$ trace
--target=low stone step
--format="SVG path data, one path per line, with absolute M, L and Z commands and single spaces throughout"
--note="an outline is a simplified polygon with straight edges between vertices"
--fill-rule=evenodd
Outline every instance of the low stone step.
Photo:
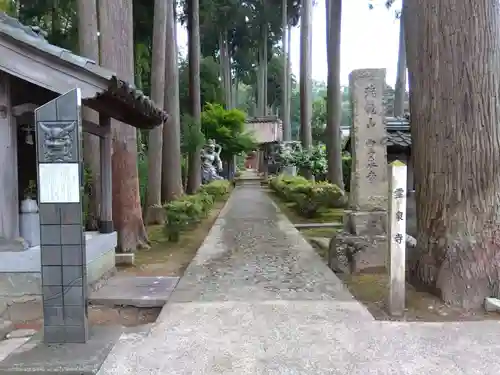
M 332 222 L 328 223 L 300 223 L 294 224 L 295 228 L 300 229 L 324 228 L 338 228 L 343 227 L 343 224 L 338 222 Z
M 132 306 L 144 308 L 158 307 L 162 307 L 167 301 L 178 282 L 179 277 L 169 277 L 165 276 L 151 277 L 121 276 L 116 276 L 109 279 L 107 283 L 98 290 L 92 292 L 89 297 L 89 303 L 96 305 L 101 305 L 110 307 L 117 306 Z
M 485 304 L 484 302 L 485 310 L 488 312 L 500 312 L 500 299 L 491 297 L 485 299 Z
M 32 336 L 36 334 L 37 332 L 37 330 L 33 329 L 16 329 L 18 330 L 14 330 L 7 334 L 7 339 L 23 338 L 27 338 Z
M 4 320 L 0 319 L 0 340 L 3 340 L 10 332 L 14 330 L 14 325 L 12 321 L 8 320 Z

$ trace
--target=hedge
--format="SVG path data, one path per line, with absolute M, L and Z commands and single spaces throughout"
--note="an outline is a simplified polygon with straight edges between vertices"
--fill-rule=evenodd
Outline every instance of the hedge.
M 298 214 L 304 217 L 309 218 L 316 216 L 322 207 L 335 208 L 344 207 L 345 194 L 338 186 L 325 182 L 313 182 L 299 176 L 289 176 L 282 175 L 270 179 L 269 184 L 270 188 L 282 199 L 287 202 L 292 203 L 294 208 Z
M 192 229 L 205 218 L 206 218 L 215 203 L 223 200 L 228 196 L 231 191 L 231 183 L 226 180 L 214 181 L 201 187 L 195 195 L 185 195 L 178 199 L 168 203 L 164 207 L 166 212 L 165 217 L 165 230 L 169 241 L 175 242 L 179 241 L 181 233 Z

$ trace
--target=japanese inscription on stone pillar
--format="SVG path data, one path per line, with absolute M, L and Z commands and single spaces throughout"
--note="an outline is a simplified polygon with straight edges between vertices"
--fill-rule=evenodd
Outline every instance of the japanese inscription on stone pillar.
M 405 287 L 406 243 L 406 204 L 407 168 L 405 164 L 399 161 L 394 161 L 390 166 L 389 228 L 389 252 L 390 266 L 389 264 L 390 278 L 389 311 L 392 316 L 400 316 L 404 314 L 405 304 Z
M 35 109 L 37 144 L 39 213 L 40 217 L 42 290 L 44 323 L 44 343 L 84 343 L 88 339 L 87 316 L 87 293 L 85 242 L 82 223 L 83 219 L 81 193 L 82 180 L 81 153 L 81 97 L 79 89 L 75 89 Z
M 352 160 L 350 206 L 354 209 L 365 211 L 387 210 L 387 192 L 388 186 L 387 171 L 386 134 L 384 118 L 383 95 L 385 83 L 385 69 L 365 69 L 353 71 L 350 76 L 350 89 L 352 108 L 351 143 Z

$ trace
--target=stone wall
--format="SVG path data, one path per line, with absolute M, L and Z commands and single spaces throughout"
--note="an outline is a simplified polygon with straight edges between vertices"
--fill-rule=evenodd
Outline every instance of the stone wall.
M 23 251 L 6 251 L 0 252 L 0 299 L 16 298 L 26 296 L 41 296 L 41 262 L 40 247 L 36 246 Z M 86 253 L 87 263 L 86 267 L 88 284 L 91 286 L 96 283 L 105 275 L 113 271 L 115 267 L 115 248 L 117 244 L 117 237 L 116 232 L 107 234 L 103 234 L 96 232 L 86 232 Z

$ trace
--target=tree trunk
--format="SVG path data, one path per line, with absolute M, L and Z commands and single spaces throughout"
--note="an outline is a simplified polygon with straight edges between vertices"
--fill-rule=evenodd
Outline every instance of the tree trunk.
M 228 108 L 231 109 L 234 107 L 233 98 L 232 76 L 231 69 L 231 51 L 229 47 L 228 36 L 227 30 L 226 32 L 225 30 L 225 48 L 226 52 L 225 57 L 225 68 L 226 80 L 228 89 L 228 97 L 229 99 L 228 104 Z
M 398 58 L 397 75 L 395 88 L 394 111 L 394 117 L 403 117 L 404 113 L 405 98 L 406 90 L 406 54 L 404 32 L 404 23 L 402 13 L 400 19 L 400 34 Z
M 227 97 L 226 86 L 224 68 L 224 53 L 225 53 L 224 49 L 223 32 L 221 31 L 218 36 L 219 42 L 218 40 L 219 48 L 219 72 L 220 76 L 221 86 L 224 92 L 224 99 L 227 106 Z
M 260 43 L 258 57 L 258 89 L 257 96 L 258 102 L 257 106 L 258 116 L 265 116 L 266 112 L 267 104 L 266 81 L 267 80 L 265 67 L 266 63 L 265 52 L 266 48 L 265 45 L 267 42 L 265 38 L 266 32 L 265 34 L 264 25 L 262 25 L 261 28 Z
M 264 111 L 263 115 L 266 116 L 268 115 L 268 77 L 268 26 L 266 23 L 263 29 L 262 44 L 263 42 L 263 105 Z
M 262 116 L 263 108 L 262 110 L 262 105 L 263 99 L 262 101 L 263 91 L 264 91 L 262 85 L 263 80 L 262 79 L 262 68 L 261 59 L 262 51 L 261 47 L 258 47 L 258 64 L 256 70 L 256 84 L 257 86 L 255 91 L 256 95 L 256 102 L 254 114 L 255 117 L 260 116 Z
M 146 213 L 145 218 L 146 224 L 162 224 L 164 220 L 163 209 L 161 205 L 162 159 L 163 129 L 163 125 L 153 129 L 149 132 L 148 153 L 148 182 L 146 200 Z M 155 0 L 154 9 L 153 43 L 152 47 L 153 53 L 152 59 L 151 82 L 151 99 L 162 109 L 164 104 L 165 84 L 165 54 L 167 17 L 167 8 L 172 7 L 168 0 Z
M 233 102 L 235 108 L 237 108 L 239 105 L 239 81 L 237 75 L 235 75 L 234 83 Z
M 165 109 L 169 117 L 163 129 L 162 172 L 162 196 L 165 202 L 169 202 L 181 196 L 183 192 L 181 161 L 180 131 L 179 79 L 177 53 L 176 26 L 174 10 L 175 4 L 174 0 L 174 7 L 169 6 L 166 15 L 166 37 L 165 60 Z
M 126 124 L 113 120 L 112 125 L 113 149 L 112 161 L 113 183 L 113 220 L 114 226 L 118 232 L 118 250 L 122 252 L 133 252 L 139 247 L 147 246 L 147 236 L 142 217 L 142 211 L 140 203 L 137 158 L 136 129 Z M 119 78 L 130 82 L 134 81 L 133 32 L 133 17 L 132 2 L 125 0 L 108 0 L 100 1 L 99 12 L 99 21 L 101 57 L 101 62 L 103 66 L 116 72 Z
M 282 38 L 283 68 L 282 87 L 281 110 L 281 115 L 283 136 L 282 137 L 284 141 L 291 141 L 291 133 L 290 114 L 288 96 L 288 82 L 289 78 L 288 75 L 290 74 L 288 70 L 288 56 L 289 52 L 288 47 L 288 36 L 289 32 L 288 27 L 288 13 L 287 6 L 288 0 L 282 0 L 282 23 L 283 33 Z
M 189 87 L 191 110 L 191 115 L 197 127 L 201 129 L 201 106 L 200 83 L 200 44 L 199 21 L 199 0 L 188 0 L 188 32 L 189 78 Z M 200 146 L 195 151 L 189 155 L 188 179 L 187 190 L 188 194 L 193 194 L 197 191 L 201 184 L 201 175 Z
M 226 109 L 230 109 L 232 107 L 231 88 L 230 60 L 229 55 L 228 45 L 227 38 L 227 31 L 225 31 L 220 33 L 219 38 L 219 60 L 221 75 L 221 79 L 222 85 L 224 92 L 225 103 Z
M 500 121 L 500 105 L 498 95 L 500 88 L 500 8 L 497 0 L 440 0 L 439 7 L 424 0 L 405 1 L 404 17 L 410 88 L 411 124 L 416 185 L 417 228 L 417 247 L 410 261 L 410 276 L 436 290 L 445 302 L 469 308 L 481 307 L 485 297 L 497 295 L 500 271 L 500 137 L 498 125 Z
M 341 17 L 342 9 L 341 0 L 326 0 L 327 26 L 327 51 L 328 69 L 327 102 L 327 125 L 326 123 L 327 146 L 328 178 L 331 183 L 335 184 L 342 189 L 344 188 L 342 168 L 341 127 L 341 113 L 340 58 L 341 26 Z
M 85 166 L 90 172 L 92 181 L 90 186 L 91 190 L 87 210 L 87 216 L 85 225 L 87 230 L 98 230 L 99 224 L 100 188 L 100 153 L 99 138 L 92 134 L 84 132 L 83 135 L 83 155 Z M 78 0 L 77 5 L 79 40 L 79 51 L 81 55 L 99 63 L 99 50 L 97 18 L 97 9 L 95 0 Z M 99 117 L 97 113 L 89 108 L 83 106 L 82 113 L 83 120 L 91 121 L 95 123 L 99 123 Z
M 291 109 L 292 87 L 292 81 L 291 58 L 291 25 L 289 25 L 287 36 L 287 50 L 288 52 L 286 70 L 288 79 L 287 84 L 287 113 L 286 115 L 290 124 L 289 127 L 290 135 L 288 140 L 292 140 L 292 133 L 291 129 L 292 125 L 291 120 Z
M 300 37 L 301 38 L 300 49 L 300 119 L 301 123 L 300 125 L 301 141 L 303 149 L 309 149 L 312 144 L 312 133 L 311 129 L 312 111 L 312 83 L 311 79 L 312 73 L 312 52 L 311 47 L 312 31 L 311 27 L 312 15 L 312 0 L 303 0 L 302 7 Z M 306 178 L 312 178 L 311 171 L 304 170 L 302 172 Z

